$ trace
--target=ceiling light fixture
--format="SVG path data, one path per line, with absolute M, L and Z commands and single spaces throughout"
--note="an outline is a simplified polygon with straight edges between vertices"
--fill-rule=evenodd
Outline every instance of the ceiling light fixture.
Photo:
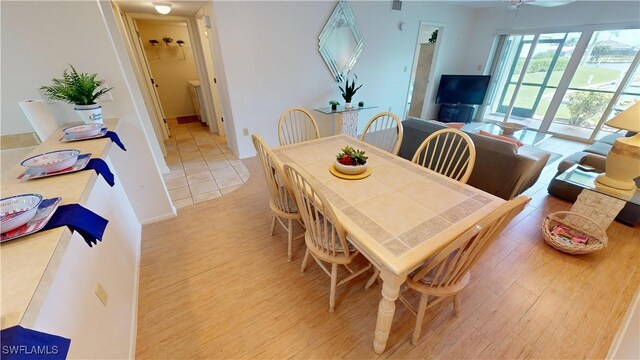
M 172 8 L 173 4 L 168 2 L 153 2 L 153 5 L 158 13 L 165 15 L 170 13 Z

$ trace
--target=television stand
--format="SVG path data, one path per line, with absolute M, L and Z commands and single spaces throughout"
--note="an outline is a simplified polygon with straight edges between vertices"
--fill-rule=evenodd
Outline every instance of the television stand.
M 447 123 L 448 122 L 457 122 L 468 123 L 472 121 L 474 111 L 474 107 L 472 105 L 452 104 L 441 104 L 439 109 L 438 116 L 438 121 Z

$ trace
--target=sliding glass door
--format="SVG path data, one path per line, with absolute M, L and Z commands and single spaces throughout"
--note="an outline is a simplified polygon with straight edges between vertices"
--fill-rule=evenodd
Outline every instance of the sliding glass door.
M 640 46 L 640 29 L 625 29 L 624 30 L 510 35 L 504 35 L 493 78 L 494 88 L 484 114 L 484 120 L 497 120 L 519 122 L 541 131 L 588 139 L 593 139 L 602 127 L 602 123 L 622 108 L 640 99 L 639 73 L 637 69 Z

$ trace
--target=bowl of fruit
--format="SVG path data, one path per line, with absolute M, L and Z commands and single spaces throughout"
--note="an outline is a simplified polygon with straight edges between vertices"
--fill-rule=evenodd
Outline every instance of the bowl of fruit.
M 368 166 L 367 160 L 368 158 L 363 151 L 355 149 L 349 146 L 345 146 L 338 154 L 334 165 L 337 170 L 342 173 L 350 175 L 357 175 L 363 173 L 367 170 Z

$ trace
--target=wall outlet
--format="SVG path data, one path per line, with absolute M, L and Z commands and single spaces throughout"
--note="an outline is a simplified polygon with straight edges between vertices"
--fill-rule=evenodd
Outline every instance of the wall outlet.
M 107 292 L 106 291 L 102 286 L 99 282 L 95 293 L 98 298 L 105 307 L 107 306 L 108 296 Z
M 388 112 L 391 112 L 392 108 L 390 107 L 392 106 L 388 107 Z
M 243 134 L 244 136 L 248 136 L 249 135 L 249 131 L 248 128 L 243 128 Z
M 477 67 L 477 71 L 481 71 L 483 67 L 482 63 L 481 65 L 480 63 Z

